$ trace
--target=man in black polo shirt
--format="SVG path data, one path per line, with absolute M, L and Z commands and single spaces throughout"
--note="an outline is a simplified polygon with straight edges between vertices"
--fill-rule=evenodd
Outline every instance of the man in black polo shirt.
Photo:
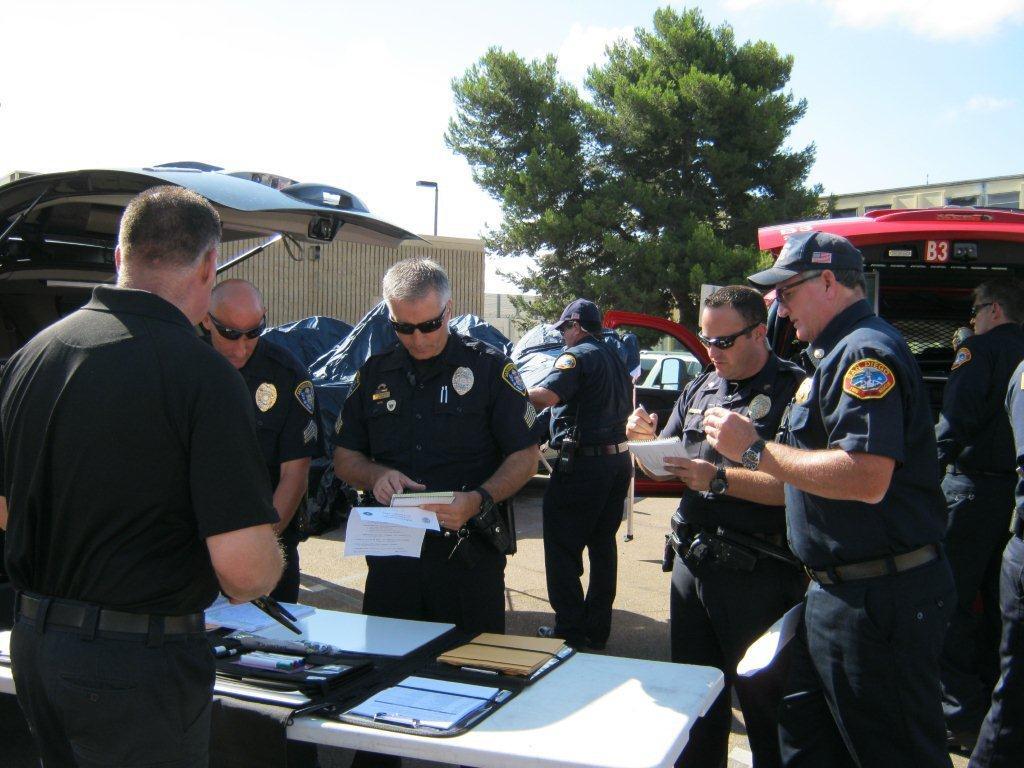
M 765 340 L 767 313 L 762 296 L 746 286 L 726 286 L 715 291 L 703 302 L 700 337 L 713 364 L 689 385 L 677 401 L 660 438 L 678 437 L 684 446 L 686 458 L 668 457 L 673 476 L 687 484 L 672 522 L 673 561 L 670 598 L 671 661 L 720 667 L 726 674 L 727 686 L 710 710 L 696 723 L 685 753 L 685 766 L 720 766 L 726 761 L 731 720 L 731 689 L 737 692 L 755 766 L 762 768 L 780 765 L 777 712 L 782 693 L 782 675 L 774 669 L 752 677 L 737 677 L 736 668 L 750 644 L 801 598 L 806 584 L 802 570 L 740 546 L 747 558 L 730 558 L 712 548 L 719 530 L 755 537 L 779 548 L 785 547 L 784 495 L 781 488 L 757 483 L 756 474 L 723 457 L 708 444 L 703 426 L 704 413 L 717 406 L 750 417 L 762 439 L 775 438 L 782 416 L 804 375 L 798 365 L 782 360 L 769 350 Z M 657 416 L 637 408 L 627 424 L 629 439 L 650 440 L 656 436 Z M 644 468 L 655 480 L 666 478 Z
M 283 562 L 272 526 L 277 521 L 244 385 L 229 363 L 196 336 L 193 325 L 206 314 L 215 277 L 220 224 L 216 211 L 199 195 L 176 187 L 157 187 L 134 197 L 123 215 L 115 257 L 118 287 L 98 287 L 87 306 L 41 332 L 11 359 L 0 381 L 0 425 L 3 437 L 0 521 L 7 528 L 6 565 L 20 596 L 11 649 L 18 695 L 47 766 L 76 764 L 206 766 L 214 667 L 204 632 L 203 610 L 221 590 L 238 602 L 266 594 L 278 580 Z
M 295 514 L 305 496 L 311 457 L 321 452 L 314 390 L 306 369 L 291 351 L 260 336 L 266 325 L 266 308 L 262 295 L 252 283 L 238 279 L 222 281 L 213 290 L 209 313 L 202 323 L 210 335 L 211 344 L 242 374 L 250 393 L 260 447 L 271 479 L 274 506 L 280 520 L 274 527 L 281 537 L 286 562 L 284 574 L 270 597 L 293 604 L 298 601 L 300 574 L 298 547 L 300 537 L 295 524 Z

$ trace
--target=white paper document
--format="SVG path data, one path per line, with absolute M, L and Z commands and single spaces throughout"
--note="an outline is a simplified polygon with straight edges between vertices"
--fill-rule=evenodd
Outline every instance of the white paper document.
M 351 512 L 358 512 L 364 521 L 384 523 L 401 526 L 439 531 L 440 529 L 435 513 L 416 506 L 401 506 L 397 507 L 381 507 L 355 508 Z
M 381 521 L 379 513 L 383 509 L 391 512 L 390 508 L 353 508 L 349 514 L 346 529 L 344 556 L 396 556 L 419 557 L 427 525 L 416 527 L 405 524 Z M 395 512 L 409 512 L 412 508 L 406 508 Z M 373 513 L 368 518 L 362 513 L 366 511 Z M 436 515 L 433 523 L 436 527 Z
M 350 710 L 345 714 L 353 714 L 381 721 L 419 727 L 442 729 L 450 728 L 481 709 L 498 696 L 502 689 L 416 677 L 408 677 L 396 686 L 383 690 Z
M 686 458 L 684 446 L 676 436 L 671 438 L 642 441 L 629 441 L 628 446 L 631 453 L 647 468 L 655 474 L 667 475 L 672 474 L 672 470 L 664 464 L 664 458 L 670 456 Z
M 794 636 L 800 621 L 803 609 L 802 601 L 789 610 L 749 647 L 746 653 L 737 666 L 737 674 L 743 676 L 750 677 L 769 666 Z
M 273 618 L 250 603 L 232 604 L 224 598 L 220 597 L 205 611 L 205 620 L 207 625 L 215 625 L 219 627 L 254 632 L 278 624 Z M 298 619 L 312 615 L 315 611 L 314 606 L 281 603 L 282 606 Z

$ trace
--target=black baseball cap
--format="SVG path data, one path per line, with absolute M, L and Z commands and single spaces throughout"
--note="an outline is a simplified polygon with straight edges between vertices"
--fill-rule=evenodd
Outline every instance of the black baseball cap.
M 570 322 L 575 321 L 585 326 L 601 326 L 602 314 L 594 302 L 584 299 L 574 299 L 563 311 L 558 322 L 554 323 L 554 328 L 559 330 Z
M 783 248 L 773 267 L 748 277 L 748 281 L 763 287 L 774 286 L 802 272 L 825 269 L 836 270 L 863 270 L 863 258 L 861 253 L 848 239 L 826 232 L 806 232 L 793 235 L 786 240 Z

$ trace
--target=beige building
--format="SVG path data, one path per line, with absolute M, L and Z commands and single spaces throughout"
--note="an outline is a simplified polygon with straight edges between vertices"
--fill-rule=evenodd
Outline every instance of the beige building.
M 835 210 L 832 217 L 860 216 L 870 211 L 877 210 L 923 208 L 950 205 L 1019 209 L 1024 197 L 1024 174 L 953 182 L 835 195 Z M 823 197 L 821 202 L 827 202 L 829 197 Z
M 452 284 L 455 313 L 484 315 L 484 251 L 482 241 L 474 239 L 423 236 L 423 242 L 413 240 L 395 248 L 340 242 L 300 246 L 279 241 L 252 257 L 223 271 L 220 278 L 243 278 L 251 281 L 261 289 L 267 301 L 269 325 L 278 325 L 314 315 L 330 316 L 352 324 L 356 323 L 381 299 L 381 280 L 387 269 L 399 260 L 415 256 L 427 256 L 439 262 L 448 272 Z M 221 264 L 261 244 L 262 240 L 255 239 L 227 247 L 221 258 Z

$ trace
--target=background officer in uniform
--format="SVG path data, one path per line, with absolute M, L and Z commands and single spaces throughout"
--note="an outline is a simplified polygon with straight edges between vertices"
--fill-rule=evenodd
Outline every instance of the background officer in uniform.
M 941 663 L 944 713 L 952 744 L 972 744 L 986 712 L 997 672 L 998 640 L 1000 632 L 999 575 L 1002 552 L 1006 544 L 1016 478 L 1012 433 L 1003 400 L 1012 372 L 1024 357 L 1024 288 L 1016 281 L 1004 279 L 986 282 L 975 289 L 971 314 L 975 334 L 965 339 L 956 350 L 936 431 L 939 465 L 946 472 L 942 482 L 949 517 L 944 547 L 956 582 L 957 601 L 945 638 Z M 981 621 L 971 609 L 980 589 L 984 608 Z
M 193 325 L 205 317 L 214 280 L 221 227 L 217 212 L 200 195 L 175 187 L 156 187 L 134 197 L 123 215 L 115 257 L 118 285 L 97 287 L 87 305 L 41 332 L 12 357 L 0 382 L 0 426 L 2 430 L 0 524 L 7 528 L 6 564 L 20 597 L 11 648 L 17 692 L 46 765 L 123 765 L 206 766 L 214 663 L 204 632 L 203 610 L 222 590 L 237 602 L 264 595 L 277 583 L 282 565 L 269 486 L 243 384 L 224 359 L 196 336 Z
M 405 491 L 455 491 L 454 503 L 427 507 L 435 511 L 444 533 L 427 532 L 420 558 L 370 557 L 362 612 L 375 615 L 452 623 L 469 632 L 504 632 L 504 570 L 507 558 L 468 525 L 484 504 L 510 499 L 535 472 L 538 452 L 529 434 L 535 415 L 515 366 L 506 357 L 481 341 L 450 333 L 451 291 L 447 275 L 437 263 L 424 259 L 410 259 L 394 265 L 383 278 L 383 291 L 400 344 L 369 359 L 361 368 L 336 426 L 334 462 L 337 476 L 357 488 L 371 490 L 376 503 L 388 506 L 394 493 Z
M 226 357 L 245 379 L 255 416 L 260 447 L 271 479 L 274 506 L 280 519 L 275 528 L 283 544 L 286 562 L 282 578 L 270 596 L 278 600 L 293 603 L 298 602 L 300 573 L 298 546 L 301 537 L 295 524 L 295 513 L 305 498 L 311 457 L 321 453 L 314 390 L 306 368 L 290 351 L 260 336 L 266 325 L 266 307 L 262 296 L 253 283 L 234 278 L 218 284 L 213 290 L 209 314 L 202 321 L 214 348 Z
M 555 326 L 565 338 L 565 351 L 557 358 L 550 373 L 528 395 L 537 409 L 552 407 L 554 433 L 551 447 L 560 448 L 560 457 L 543 499 L 543 536 L 548 597 L 555 614 L 555 627 L 540 627 L 539 635 L 559 638 L 576 647 L 604 648 L 611 630 L 611 613 L 616 589 L 617 567 L 616 532 L 620 524 L 632 466 L 625 440 L 625 423 L 632 408 L 632 381 L 619 356 L 599 338 L 602 316 L 596 304 L 580 298 L 567 305 Z M 585 597 L 580 581 L 583 571 L 582 552 L 587 548 L 590 564 L 590 580 Z
M 784 494 L 778 484 L 757 483 L 758 475 L 723 457 L 708 445 L 703 426 L 704 413 L 715 406 L 749 416 L 763 439 L 774 439 L 784 412 L 804 375 L 797 365 L 780 359 L 768 349 L 765 336 L 767 315 L 764 300 L 756 290 L 741 285 L 717 289 L 704 301 L 699 338 L 707 349 L 713 366 L 689 384 L 678 400 L 661 437 L 678 437 L 684 444 L 687 458 L 668 457 L 676 477 L 687 485 L 672 521 L 674 550 L 670 602 L 671 661 L 723 668 L 728 682 L 725 691 L 696 726 L 686 747 L 685 766 L 724 766 L 732 717 L 730 685 L 736 688 L 756 768 L 780 765 L 777 712 L 782 692 L 782 670 L 764 671 L 754 678 L 736 677 L 735 667 L 753 641 L 802 598 L 807 578 L 799 568 L 745 549 L 750 561 L 729 561 L 700 546 L 715 539 L 718 527 L 764 540 L 768 544 L 785 547 Z M 656 437 L 657 417 L 639 407 L 628 420 L 627 437 L 641 441 Z M 664 479 L 644 468 L 655 479 Z
M 1000 599 L 1002 615 L 1001 675 L 993 693 L 990 709 L 985 719 L 969 764 L 969 768 L 1007 768 L 1024 765 L 1024 666 L 1024 362 L 1011 375 L 1005 403 L 1012 425 L 1017 469 L 1019 477 L 1015 492 L 1015 509 L 1012 525 L 1012 535 L 1004 550 L 1000 582 Z
M 802 233 L 789 237 L 774 267 L 751 277 L 753 283 L 775 287 L 780 316 L 790 318 L 799 340 L 811 343 L 805 354 L 811 375 L 798 389 L 782 425 L 782 442 L 765 443 L 745 416 L 715 408 L 704 418 L 709 440 L 721 454 L 785 482 L 789 544 L 815 581 L 805 596 L 803 619 L 797 631 L 780 719 L 783 764 L 823 766 L 950 766 L 944 735 L 938 660 L 954 593 L 951 572 L 941 550 L 945 519 L 928 398 L 917 363 L 898 331 L 875 315 L 865 298 L 862 256 L 846 239 L 825 233 Z

